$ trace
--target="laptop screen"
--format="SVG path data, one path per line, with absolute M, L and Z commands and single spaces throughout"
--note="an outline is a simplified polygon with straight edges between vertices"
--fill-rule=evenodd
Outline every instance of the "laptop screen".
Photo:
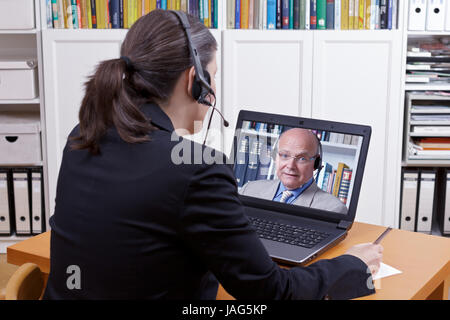
M 272 121 L 250 120 L 252 112 L 248 112 L 247 120 L 241 116 L 236 133 L 234 171 L 238 186 L 238 190 L 241 195 L 284 203 L 296 206 L 317 209 L 334 213 L 347 215 L 352 207 L 354 216 L 367 150 L 367 144 L 363 145 L 364 137 L 370 136 L 370 129 L 367 126 L 369 134 L 360 133 L 358 129 L 363 126 L 356 126 L 356 131 L 351 125 L 311 119 L 298 122 L 302 118 L 286 117 L 295 120 L 296 125 L 292 125 L 294 121 Z M 353 196 L 356 187 L 358 193 Z M 351 202 L 356 202 L 353 207 Z

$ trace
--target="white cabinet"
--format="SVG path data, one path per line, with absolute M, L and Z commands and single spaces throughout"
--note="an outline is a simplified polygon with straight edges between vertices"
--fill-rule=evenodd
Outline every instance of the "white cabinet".
M 78 113 L 84 93 L 84 84 L 87 80 L 89 75 L 93 74 L 96 65 L 103 60 L 119 57 L 121 43 L 127 30 L 110 30 L 106 32 L 102 30 L 54 30 L 48 29 L 42 31 L 43 45 L 43 54 L 46 104 L 45 112 L 47 128 L 48 181 L 49 190 L 49 212 L 53 215 L 57 178 L 62 157 L 62 153 L 69 134 L 78 121 Z
M 224 137 L 225 154 L 230 154 L 233 136 L 239 110 L 244 109 L 255 111 L 275 113 L 309 117 L 311 113 L 311 102 L 313 46 L 313 32 L 308 31 L 288 30 L 225 30 L 223 34 L 223 93 L 222 108 L 226 119 L 231 123 Z
M 358 207 L 356 220 L 377 224 L 395 225 L 398 198 L 401 157 L 401 131 L 398 127 L 402 120 L 400 102 L 402 33 L 398 30 L 386 31 L 379 30 L 373 31 L 258 31 L 227 30 L 223 32 L 223 108 L 225 115 L 232 125 L 225 135 L 225 149 L 229 155 L 237 116 L 241 109 L 307 117 L 368 125 L 372 126 L 372 135 Z
M 43 45 L 43 52 L 46 106 L 45 113 L 47 128 L 48 181 L 49 206 L 50 216 L 54 211 L 57 179 L 63 152 L 68 136 L 78 121 L 78 115 L 81 103 L 84 96 L 84 84 L 94 72 L 97 64 L 101 61 L 120 57 L 120 48 L 128 30 L 124 29 L 98 30 L 79 30 L 47 29 L 42 31 Z M 220 56 L 220 31 L 213 31 L 219 45 L 217 60 L 219 70 L 216 76 L 217 88 L 221 87 Z M 221 101 L 220 89 L 216 98 Z M 213 136 L 208 140 L 212 141 Z
M 400 30 L 385 31 L 378 30 L 361 32 L 355 31 L 342 32 L 330 31 L 316 32 L 314 38 L 314 54 L 312 108 L 312 117 L 322 119 L 368 125 L 373 127 L 358 206 L 355 220 L 382 225 L 396 225 L 396 217 L 399 189 L 401 157 L 401 133 L 402 111 L 400 106 L 401 88 L 401 64 L 402 34 Z

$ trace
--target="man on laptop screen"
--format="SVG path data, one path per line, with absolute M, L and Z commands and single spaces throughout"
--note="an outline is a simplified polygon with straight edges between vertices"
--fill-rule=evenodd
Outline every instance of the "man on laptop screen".
M 275 159 L 275 170 L 277 179 L 271 180 L 260 180 L 250 181 L 245 184 L 240 191 L 241 194 L 281 202 L 347 214 L 347 208 L 343 202 L 331 194 L 319 188 L 314 178 L 314 171 L 322 169 L 317 167 L 321 157 L 321 143 L 315 134 L 311 130 L 300 128 L 292 128 L 282 133 L 278 142 L 278 147 L 273 150 L 272 153 Z
M 239 187 L 239 193 L 243 195 L 338 213 L 347 214 L 351 197 L 354 177 L 357 166 L 362 140 L 360 136 L 320 130 L 273 125 L 261 122 L 243 121 L 242 129 L 240 133 L 235 171 Z

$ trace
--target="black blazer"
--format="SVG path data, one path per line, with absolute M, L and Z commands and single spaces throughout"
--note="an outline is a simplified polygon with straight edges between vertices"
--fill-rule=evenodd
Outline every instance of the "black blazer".
M 193 156 L 180 152 L 180 140 L 193 149 L 203 150 L 201 146 L 173 135 L 173 126 L 167 115 L 156 105 L 143 105 L 143 111 L 159 129 L 149 133 L 152 141 L 132 145 L 122 141 L 114 129 L 110 129 L 101 142 L 101 154 L 93 157 L 85 150 L 71 150 L 68 143 L 65 147 L 58 180 L 55 213 L 50 219 L 51 233 L 51 267 L 44 298 L 49 299 L 215 299 L 218 281 L 212 281 L 211 272 L 227 291 L 236 298 L 259 299 L 322 299 L 328 294 L 333 298 L 350 298 L 374 293 L 367 267 L 361 260 L 353 256 L 345 255 L 329 260 L 323 260 L 305 268 L 280 269 L 271 259 L 248 220 L 238 196 L 236 182 L 231 168 L 225 164 L 206 164 Z M 179 164 L 172 160 L 178 153 L 186 161 L 197 160 L 198 164 Z M 78 134 L 78 126 L 72 131 L 71 136 Z M 79 272 L 74 272 L 71 266 L 77 266 Z M 219 153 L 216 159 L 225 157 Z

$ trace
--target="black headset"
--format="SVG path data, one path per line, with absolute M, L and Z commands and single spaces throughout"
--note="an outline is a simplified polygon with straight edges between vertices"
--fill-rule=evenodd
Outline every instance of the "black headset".
M 213 105 L 208 101 L 207 97 L 211 94 L 215 98 L 215 94 L 211 87 L 211 79 L 210 75 L 207 70 L 203 70 L 198 53 L 197 49 L 192 41 L 190 29 L 191 28 L 186 14 L 182 11 L 169 10 L 177 16 L 181 23 L 185 32 L 191 57 L 193 58 L 193 63 L 195 71 L 195 76 L 191 92 L 192 96 L 198 103 L 213 107 Z

